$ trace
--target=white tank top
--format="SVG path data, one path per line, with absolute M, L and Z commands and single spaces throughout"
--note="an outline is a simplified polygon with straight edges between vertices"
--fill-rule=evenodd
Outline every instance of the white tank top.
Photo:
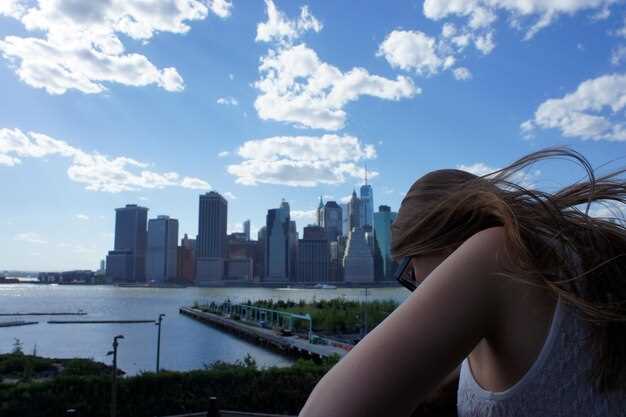
M 537 358 L 529 370 L 516 384 L 502 392 L 492 392 L 484 389 L 474 380 L 468 359 L 464 360 L 461 367 L 457 400 L 458 417 L 524 417 L 528 416 L 563 417 L 579 416 L 590 417 L 605 417 L 626 416 L 626 391 L 619 391 L 608 394 L 599 393 L 588 381 L 586 374 L 591 366 L 591 358 L 583 339 L 589 335 L 588 330 L 580 318 L 566 305 L 559 300 L 556 306 L 549 333 Z

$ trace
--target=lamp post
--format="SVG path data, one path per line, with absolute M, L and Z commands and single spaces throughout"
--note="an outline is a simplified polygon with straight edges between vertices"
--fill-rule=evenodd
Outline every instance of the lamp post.
M 160 368 L 160 350 L 161 330 L 162 320 L 165 315 L 166 314 L 159 314 L 158 319 L 158 321 L 154 324 L 158 327 L 157 344 L 156 366 L 156 372 L 158 375 Z
M 113 355 L 113 364 L 112 387 L 110 413 L 110 417 L 116 417 L 117 386 L 116 388 L 117 380 L 117 357 L 118 339 L 124 339 L 124 335 L 118 335 L 114 337 L 112 347 L 113 345 L 113 351 L 109 351 L 106 356 Z

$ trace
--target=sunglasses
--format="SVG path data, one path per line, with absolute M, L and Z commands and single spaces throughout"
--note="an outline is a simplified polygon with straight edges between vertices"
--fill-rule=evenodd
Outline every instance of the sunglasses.
M 406 257 L 401 260 L 399 265 L 394 274 L 394 278 L 402 285 L 410 291 L 414 291 L 418 285 L 411 262 L 412 257 Z

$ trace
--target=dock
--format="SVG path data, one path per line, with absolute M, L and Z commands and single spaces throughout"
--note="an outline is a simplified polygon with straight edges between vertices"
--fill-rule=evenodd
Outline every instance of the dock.
M 297 336 L 283 336 L 275 334 L 273 330 L 260 327 L 237 320 L 226 318 L 217 314 L 206 312 L 190 307 L 181 307 L 179 313 L 200 321 L 214 326 L 273 349 L 283 353 L 302 357 L 317 358 L 322 358 L 337 354 L 341 357 L 345 355 L 348 351 L 337 346 L 313 344 L 308 341 Z
M 38 322 L 36 321 L 10 321 L 6 322 L 0 322 L 0 327 L 10 327 L 21 326 L 38 324 Z
M 149 323 L 155 323 L 155 320 L 51 320 L 46 322 L 49 324 L 128 324 Z

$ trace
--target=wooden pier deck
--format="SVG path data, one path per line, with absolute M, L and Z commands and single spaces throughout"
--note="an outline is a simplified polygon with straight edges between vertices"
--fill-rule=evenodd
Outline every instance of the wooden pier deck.
M 220 316 L 216 314 L 204 312 L 200 310 L 189 307 L 180 307 L 179 313 L 203 322 L 213 325 L 249 339 L 251 339 L 260 344 L 294 355 L 322 358 L 337 354 L 342 357 L 348 352 L 344 349 L 330 345 L 323 345 L 313 344 L 308 341 L 297 336 L 283 336 L 275 334 L 274 330 L 259 327 L 254 325 Z

